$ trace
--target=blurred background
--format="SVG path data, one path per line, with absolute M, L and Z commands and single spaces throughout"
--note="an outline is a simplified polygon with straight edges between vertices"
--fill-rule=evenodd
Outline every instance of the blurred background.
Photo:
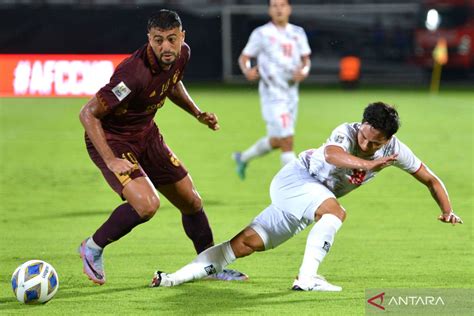
M 261 0 L 46 0 L 0 0 L 0 54 L 130 54 L 146 41 L 146 19 L 153 10 L 164 8 L 176 10 L 181 16 L 186 32 L 186 40 L 192 48 L 192 58 L 186 72 L 186 81 L 225 82 L 232 83 L 245 82 L 237 66 L 237 59 L 251 32 L 255 27 L 268 21 L 267 2 Z M 302 26 L 306 31 L 313 51 L 311 75 L 307 83 L 338 84 L 341 80 L 341 58 L 348 55 L 355 56 L 360 60 L 360 69 L 356 80 L 362 84 L 405 85 L 429 86 L 432 74 L 434 49 L 441 39 L 445 40 L 448 59 L 443 66 L 441 81 L 456 85 L 474 85 L 474 0 L 386 1 L 292 0 L 293 12 L 290 22 Z M 25 78 L 34 71 L 34 60 L 24 58 L 0 69 L 4 86 L 15 80 L 15 75 Z M 20 93 L 27 85 L 17 78 Z M 12 95 L 16 92 L 5 92 L 5 86 L 2 95 Z

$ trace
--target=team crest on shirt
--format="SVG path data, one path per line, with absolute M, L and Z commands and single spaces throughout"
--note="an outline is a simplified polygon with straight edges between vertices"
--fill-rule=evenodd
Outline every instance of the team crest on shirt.
M 170 161 L 175 167 L 179 167 L 180 165 L 181 164 L 179 159 L 172 153 L 170 153 Z
M 367 174 L 365 170 L 359 169 L 353 169 L 352 171 L 352 175 L 349 176 L 349 182 L 356 185 L 361 185 L 364 181 L 366 177 Z
M 112 87 L 112 91 L 119 101 L 121 101 L 127 96 L 131 93 L 131 91 L 122 80 L 119 84 L 117 84 L 113 89 Z
M 346 138 L 342 135 L 340 134 L 336 136 L 335 141 L 337 143 L 343 143 L 343 142 L 345 139 Z

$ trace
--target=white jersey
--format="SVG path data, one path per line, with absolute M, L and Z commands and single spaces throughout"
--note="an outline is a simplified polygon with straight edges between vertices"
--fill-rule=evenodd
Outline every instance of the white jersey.
M 357 143 L 357 136 L 361 123 L 344 123 L 336 128 L 324 144 L 320 148 L 307 150 L 299 154 L 298 161 L 301 166 L 307 169 L 311 176 L 328 188 L 336 197 L 340 197 L 359 187 L 372 179 L 378 172 L 353 169 L 339 168 L 325 161 L 324 154 L 325 146 L 333 145 L 341 147 L 349 154 L 360 157 L 360 154 Z M 365 159 L 371 160 L 396 154 L 398 154 L 397 159 L 392 165 L 413 174 L 421 167 L 421 162 L 406 145 L 401 142 L 393 135 L 391 140 L 377 151 L 375 152 L 373 156 Z
M 306 34 L 301 27 L 291 24 L 287 24 L 285 28 L 278 28 L 273 22 L 269 22 L 257 28 L 252 33 L 242 53 L 248 56 L 257 58 L 258 68 L 261 80 L 260 84 L 277 87 L 281 89 L 287 89 L 291 86 L 296 86 L 292 82 L 293 73 L 301 66 L 301 57 L 311 53 Z

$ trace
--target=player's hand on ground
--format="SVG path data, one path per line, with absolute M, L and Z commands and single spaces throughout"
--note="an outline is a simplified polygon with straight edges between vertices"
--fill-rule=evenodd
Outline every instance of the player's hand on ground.
M 371 160 L 371 165 L 369 169 L 370 170 L 378 171 L 386 167 L 391 165 L 393 162 L 397 160 L 397 158 L 398 154 L 394 154 L 389 156 L 379 158 L 372 161 Z
M 218 119 L 216 115 L 214 113 L 204 112 L 197 116 L 197 118 L 201 123 L 206 125 L 211 129 L 215 131 L 219 129 L 220 127 L 218 123 Z
M 258 79 L 259 79 L 259 75 L 257 66 L 254 66 L 243 73 L 248 81 L 254 81 Z
M 136 167 L 136 165 L 135 165 L 129 161 L 128 160 L 115 157 L 111 161 L 107 162 L 107 167 L 113 172 L 120 175 L 129 175 Z
M 461 218 L 452 211 L 450 212 L 444 213 L 438 217 L 438 220 L 445 223 L 450 223 L 454 225 L 458 223 L 461 224 L 463 224 L 463 222 Z

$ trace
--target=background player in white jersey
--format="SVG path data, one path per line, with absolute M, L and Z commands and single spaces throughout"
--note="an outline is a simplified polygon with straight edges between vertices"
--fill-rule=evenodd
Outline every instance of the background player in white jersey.
M 310 69 L 310 55 L 311 51 L 304 31 L 301 27 L 288 23 L 291 12 L 291 7 L 288 0 L 269 0 L 269 8 L 270 22 L 255 29 L 252 33 L 239 59 L 239 65 L 246 78 L 250 81 L 259 80 L 259 90 L 262 114 L 267 126 L 267 136 L 260 139 L 245 151 L 234 153 L 233 157 L 237 165 L 237 172 L 240 178 L 244 180 L 247 163 L 253 158 L 264 155 L 277 148 L 281 148 L 281 162 L 283 166 L 296 158 L 293 148 L 293 138 L 298 107 L 298 84 L 307 77 Z M 257 65 L 252 68 L 251 63 L 252 58 L 257 58 Z
M 286 165 L 274 178 L 270 186 L 271 204 L 254 219 L 251 224 L 229 241 L 210 248 L 199 254 L 191 263 L 172 274 L 156 271 L 152 286 L 173 286 L 218 272 L 237 258 L 249 255 L 256 251 L 265 251 L 276 247 L 304 229 L 316 221 L 308 236 L 304 257 L 297 278 L 293 284 L 292 290 L 313 291 L 341 291 L 341 287 L 333 285 L 317 274 L 318 267 L 333 244 L 335 236 L 346 216 L 346 212 L 337 199 L 364 184 L 375 176 L 381 169 L 393 165 L 409 173 L 416 179 L 427 187 L 441 210 L 440 221 L 453 224 L 462 223 L 461 218 L 454 214 L 447 192 L 441 180 L 420 161 L 409 148 L 394 136 L 399 127 L 398 113 L 393 107 L 381 102 L 375 102 L 366 108 L 363 115 L 362 123 L 346 123 L 337 127 L 322 147 L 301 152 L 298 159 Z

